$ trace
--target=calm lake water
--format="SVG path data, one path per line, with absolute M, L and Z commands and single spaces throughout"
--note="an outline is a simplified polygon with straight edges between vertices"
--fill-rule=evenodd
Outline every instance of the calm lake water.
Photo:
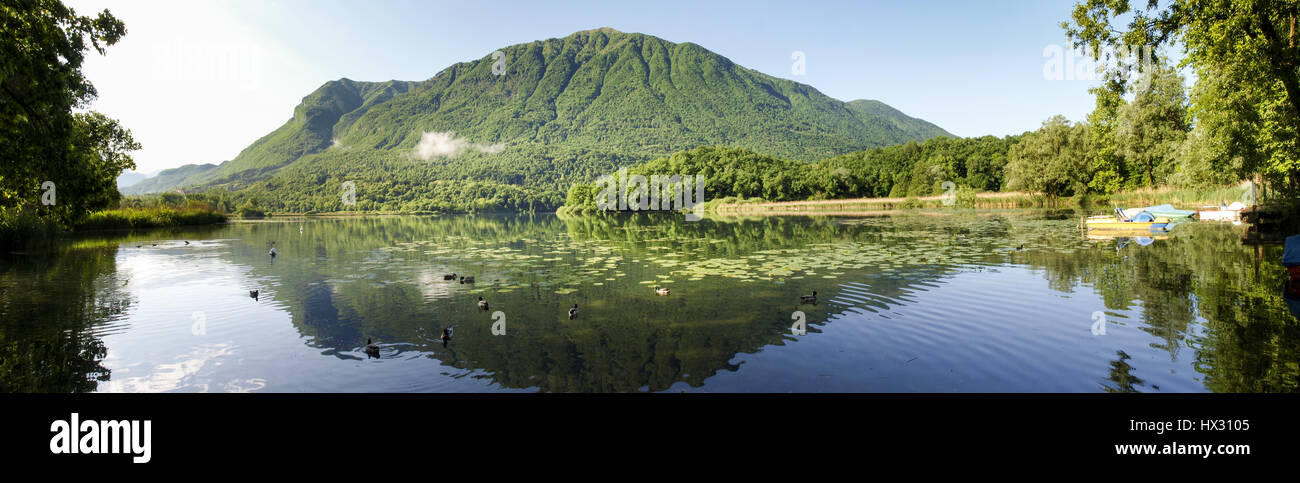
M 1183 223 L 1164 239 L 1087 239 L 1074 212 L 1020 211 L 933 216 L 918 213 L 869 218 L 775 218 L 687 222 L 673 214 L 565 219 L 549 215 L 327 218 L 290 219 L 168 231 L 101 233 L 67 241 L 57 252 L 0 257 L 0 390 L 7 392 L 206 392 L 257 391 L 318 392 L 607 392 L 611 391 L 796 392 L 1295 392 L 1300 378 L 1300 325 L 1282 295 L 1286 277 L 1279 246 L 1242 246 L 1239 226 Z M 443 281 L 443 273 L 475 276 L 474 285 Z M 369 357 L 364 348 L 368 337 L 381 347 L 379 358 Z M 800 304 L 800 295 L 818 291 L 817 304 Z M 792 333 L 801 311 L 807 333 Z M 445 346 L 438 338 L 446 326 L 454 335 Z M 486 312 L 475 305 L 480 295 L 491 304 Z M 506 334 L 494 335 L 493 324 L 502 320 Z M 580 313 L 570 321 L 566 310 L 576 303 Z M 672 289 L 667 297 L 655 294 L 654 285 Z M 273 241 L 280 256 L 266 255 Z

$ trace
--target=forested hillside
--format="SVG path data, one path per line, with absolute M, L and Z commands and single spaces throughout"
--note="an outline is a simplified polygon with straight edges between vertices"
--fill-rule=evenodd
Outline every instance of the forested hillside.
M 692 43 L 675 43 L 647 35 L 598 28 L 559 38 L 504 47 L 501 54 L 452 65 L 425 82 L 358 82 L 345 79 L 330 82 L 302 100 L 291 120 L 216 169 L 174 182 L 149 185 L 148 189 L 229 190 L 267 209 L 279 211 L 329 211 L 343 209 L 339 188 L 347 180 L 356 183 L 358 204 L 346 209 L 511 209 L 521 206 L 557 207 L 572 184 L 588 181 L 610 170 L 705 145 L 728 145 L 800 161 L 813 161 L 830 156 L 950 134 L 932 124 L 908 116 L 878 101 L 840 102 L 809 86 L 761 74 Z

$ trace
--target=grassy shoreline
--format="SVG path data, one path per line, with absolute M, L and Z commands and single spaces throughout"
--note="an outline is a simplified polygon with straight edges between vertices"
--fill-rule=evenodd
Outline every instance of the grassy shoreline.
M 201 208 L 183 208 L 152 207 L 148 208 L 125 208 L 93 212 L 84 220 L 74 226 L 73 231 L 156 228 L 218 224 L 227 222 L 230 218 L 226 214 L 211 209 Z
M 706 202 L 701 206 L 704 211 L 721 215 L 738 214 L 761 215 L 854 214 L 881 214 L 900 210 L 942 208 L 991 209 L 1022 208 L 1045 208 L 1092 205 L 1097 206 L 1119 205 L 1124 207 L 1147 206 L 1168 203 L 1180 208 L 1192 209 L 1240 200 L 1245 192 L 1244 187 L 1229 187 L 1200 190 L 1172 189 L 1149 189 L 1118 193 L 1103 197 L 1077 197 L 1051 198 L 1036 193 L 1014 192 L 987 192 L 946 197 L 942 195 L 904 198 L 868 198 L 772 202 L 756 199 L 725 198 Z
M 508 210 L 492 210 L 461 213 L 440 211 L 426 211 L 376 210 L 374 211 L 323 211 L 301 212 L 267 212 L 263 217 L 234 217 L 235 221 L 253 221 L 276 218 L 340 218 L 366 216 L 452 216 L 456 215 L 531 214 L 538 214 L 555 213 L 559 210 L 512 211 Z
M 191 226 L 219 225 L 229 221 L 229 215 L 206 206 L 170 207 L 128 207 L 93 212 L 70 228 L 54 221 L 40 216 L 31 210 L 3 214 L 0 218 L 0 254 L 30 250 L 41 250 L 57 246 L 64 238 L 86 232 L 120 230 L 173 228 Z

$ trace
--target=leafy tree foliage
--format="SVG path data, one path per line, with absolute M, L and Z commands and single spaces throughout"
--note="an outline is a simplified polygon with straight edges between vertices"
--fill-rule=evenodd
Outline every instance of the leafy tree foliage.
M 1093 174 L 1096 170 L 1090 161 L 1094 160 L 1090 150 L 1090 135 L 1086 124 L 1072 124 L 1062 116 L 1056 116 L 1044 122 L 1040 130 L 1026 135 L 1010 149 L 1007 169 L 1007 185 L 1010 189 L 1038 192 L 1051 196 L 1066 196 L 1086 193 Z
M 0 0 L 0 82 L 0 190 L 0 218 L 5 231 L 11 230 L 13 220 L 30 219 L 32 211 L 39 220 L 67 227 L 92 210 L 109 206 L 119 198 L 114 179 L 125 169 L 134 168 L 134 163 L 126 153 L 140 148 L 125 128 L 99 113 L 73 113 L 95 99 L 96 91 L 80 70 L 87 51 L 93 49 L 102 54 L 127 32 L 123 24 L 106 10 L 93 17 L 80 16 L 56 0 Z M 45 181 L 54 182 L 54 205 L 41 204 Z
M 1124 171 L 1127 175 L 1127 187 L 1154 187 L 1161 181 L 1168 179 L 1176 162 L 1175 156 L 1189 129 L 1189 120 L 1187 114 L 1187 98 L 1184 92 L 1184 79 L 1172 67 L 1162 64 L 1157 64 L 1143 74 L 1137 85 L 1133 101 L 1124 105 L 1120 111 L 1114 139 L 1119 153 L 1125 161 Z
M 1158 58 L 1159 47 L 1176 44 L 1186 48 L 1186 64 L 1195 68 L 1199 81 L 1192 95 L 1194 122 L 1204 126 L 1183 150 L 1194 154 L 1202 166 L 1186 166 L 1180 179 L 1187 179 L 1190 172 L 1231 171 L 1240 179 L 1260 175 L 1284 192 L 1300 193 L 1300 48 L 1296 43 L 1295 19 L 1300 10 L 1300 0 L 1175 0 L 1171 2 L 1147 2 L 1144 8 L 1133 8 L 1128 0 L 1084 0 L 1075 5 L 1071 20 L 1062 24 L 1077 45 L 1100 57 L 1103 48 L 1120 48 L 1130 51 L 1152 48 Z M 1112 71 L 1122 73 L 1141 68 L 1146 59 L 1119 59 Z M 1168 144 L 1161 144 L 1150 156 L 1166 156 Z M 1143 164 L 1154 159 L 1144 153 L 1140 158 Z
M 987 136 L 979 138 L 939 138 L 841 155 L 813 163 L 784 159 L 754 152 L 744 148 L 707 146 L 677 153 L 630 168 L 627 174 L 700 175 L 706 178 L 705 199 L 737 198 L 760 198 L 770 201 L 895 196 L 927 196 L 945 193 L 944 182 L 951 182 L 954 189 L 998 190 L 1002 188 L 1004 167 L 1009 159 L 1008 152 L 1020 137 L 1016 136 L 1001 138 Z M 602 188 L 597 184 L 579 183 L 569 188 L 566 206 L 589 211 L 595 208 L 597 196 Z

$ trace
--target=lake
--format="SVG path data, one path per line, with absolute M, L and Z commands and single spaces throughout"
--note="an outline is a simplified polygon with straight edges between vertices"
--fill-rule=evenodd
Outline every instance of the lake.
M 1079 212 L 1039 210 L 929 214 L 920 212 L 868 218 L 788 217 L 686 221 L 676 214 L 567 218 L 546 214 L 271 219 L 192 229 L 84 234 L 64 241 L 57 251 L 0 257 L 0 390 L 7 392 L 682 392 L 1295 392 L 1300 378 L 1300 325 L 1282 295 L 1286 277 L 1279 245 L 1242 245 L 1239 226 L 1207 223 L 1182 223 L 1167 237 L 1089 239 L 1079 227 Z M 442 279 L 450 273 L 475 277 L 475 284 Z M 364 349 L 368 338 L 381 348 L 375 358 Z M 815 292 L 816 304 L 802 304 L 799 296 Z M 453 333 L 449 343 L 439 340 L 444 327 Z

